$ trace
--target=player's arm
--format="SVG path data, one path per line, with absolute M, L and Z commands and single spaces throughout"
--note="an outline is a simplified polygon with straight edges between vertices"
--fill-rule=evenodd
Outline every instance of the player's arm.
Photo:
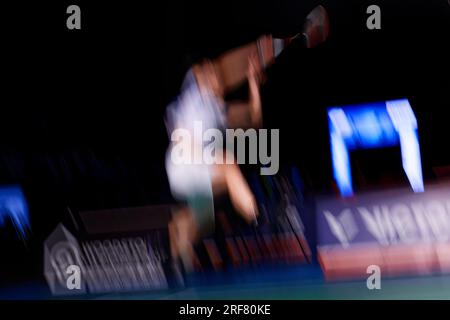
M 258 128 L 262 127 L 262 114 L 261 107 L 260 84 L 260 73 L 261 67 L 259 66 L 258 57 L 253 56 L 249 58 L 249 64 L 247 78 L 248 76 L 249 94 L 249 100 L 246 102 L 242 101 L 236 102 L 231 102 L 229 105 L 227 117 L 228 123 L 230 127 L 239 128 L 246 128 L 250 127 L 254 128 Z

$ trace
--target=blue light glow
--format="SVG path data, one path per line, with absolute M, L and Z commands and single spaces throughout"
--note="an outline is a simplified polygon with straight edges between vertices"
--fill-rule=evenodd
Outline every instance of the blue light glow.
M 400 145 L 402 156 L 403 167 L 414 192 L 424 192 L 420 151 L 417 130 L 417 122 L 408 99 L 397 100 L 349 106 L 329 108 L 328 113 L 332 160 L 334 177 L 342 196 L 347 197 L 353 195 L 351 172 L 349 156 L 349 150 L 386 147 Z
M 10 218 L 13 225 L 18 233 L 22 238 L 26 238 L 26 232 L 30 227 L 30 221 L 27 202 L 24 196 L 20 187 L 2 187 L 0 190 L 0 227 L 4 226 L 7 218 Z

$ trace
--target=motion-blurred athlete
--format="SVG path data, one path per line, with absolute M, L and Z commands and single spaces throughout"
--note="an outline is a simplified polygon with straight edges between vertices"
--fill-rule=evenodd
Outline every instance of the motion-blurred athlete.
M 197 121 L 201 121 L 203 130 L 214 128 L 224 132 L 226 128 L 261 128 L 262 122 L 260 87 L 264 68 L 274 62 L 274 55 L 271 35 L 264 35 L 254 43 L 232 50 L 213 60 L 205 60 L 195 65 L 187 72 L 177 99 L 166 108 L 166 124 L 171 140 L 176 129 L 182 128 L 191 132 L 192 139 L 171 141 L 166 156 L 166 168 L 172 193 L 175 198 L 187 204 L 175 212 L 169 227 L 172 257 L 176 259 L 180 258 L 187 270 L 192 269 L 195 257 L 193 250 L 193 243 L 200 238 L 214 231 L 214 196 L 224 193 L 228 193 L 235 210 L 249 223 L 256 223 L 258 208 L 250 188 L 236 163 L 229 164 L 222 160 L 221 164 L 177 164 L 172 161 L 172 154 L 176 145 L 185 143 L 187 148 L 191 148 L 194 152 L 203 150 L 206 145 L 204 141 L 195 139 L 194 125 Z M 322 6 L 318 6 L 307 16 L 303 31 L 289 40 L 302 39 L 307 48 L 313 47 L 326 40 L 329 32 L 329 25 L 327 12 Z M 245 102 L 224 102 L 224 95 L 234 87 L 247 80 L 249 88 L 249 100 Z M 231 76 L 227 76 L 219 66 L 221 62 L 234 57 L 244 57 L 247 68 L 236 68 Z M 227 157 L 226 148 L 221 155 L 216 153 L 216 157 Z

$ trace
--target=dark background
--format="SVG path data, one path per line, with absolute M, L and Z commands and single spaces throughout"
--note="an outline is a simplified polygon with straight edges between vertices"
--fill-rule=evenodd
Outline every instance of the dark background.
M 168 141 L 163 119 L 165 106 L 176 95 L 185 72 L 192 63 L 203 57 L 213 57 L 228 49 L 252 40 L 263 32 L 282 36 L 296 34 L 301 26 L 307 9 L 313 7 L 309 1 L 290 0 L 274 1 L 166 1 L 162 3 L 130 1 L 52 1 L 14 2 L 2 5 L 1 27 L 3 56 L 0 125 L 0 185 L 20 184 L 29 202 L 33 230 L 26 243 L 18 239 L 11 225 L 0 231 L 0 284 L 42 277 L 42 243 L 58 222 L 66 219 L 68 207 L 78 210 L 146 205 L 172 202 L 164 167 L 164 156 Z M 316 49 L 304 51 L 298 43 L 286 49 L 268 73 L 268 79 L 262 90 L 265 127 L 280 129 L 282 165 L 294 164 L 299 167 L 309 193 L 331 192 L 332 184 L 326 116 L 327 106 L 408 97 L 418 118 L 425 181 L 434 181 L 433 166 L 450 165 L 450 85 L 449 74 L 450 6 L 446 0 L 400 1 L 329 1 L 321 2 L 330 10 L 331 34 L 328 42 Z M 398 150 L 390 149 L 380 152 L 361 152 L 353 156 L 356 190 L 374 187 L 387 180 L 394 184 L 407 184 L 403 175 Z M 66 30 L 66 7 L 77 3 L 81 8 L 82 30 Z M 381 7 L 382 30 L 366 29 L 366 7 L 374 3 Z

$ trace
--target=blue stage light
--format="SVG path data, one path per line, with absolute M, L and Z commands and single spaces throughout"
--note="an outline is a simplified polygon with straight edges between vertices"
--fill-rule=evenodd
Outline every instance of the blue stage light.
M 414 192 L 420 192 L 424 191 L 421 163 L 421 158 L 417 130 L 417 121 L 407 98 L 393 101 L 370 103 L 350 106 L 332 107 L 328 111 L 331 151 L 334 177 L 342 196 L 346 197 L 353 195 L 349 150 L 377 148 L 400 145 L 402 156 L 403 167 Z
M 4 226 L 7 218 L 11 219 L 11 221 L 15 228 L 21 238 L 26 239 L 26 232 L 30 227 L 30 219 L 29 215 L 28 206 L 25 198 L 20 187 L 14 186 L 9 187 L 0 187 L 0 227 Z

